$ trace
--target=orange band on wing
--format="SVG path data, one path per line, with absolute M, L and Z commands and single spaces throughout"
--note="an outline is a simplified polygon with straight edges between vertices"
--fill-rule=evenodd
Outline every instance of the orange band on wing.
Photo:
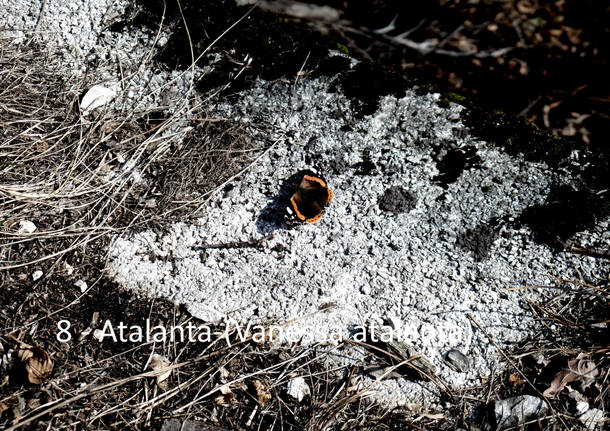
M 293 209 L 297 218 L 308 223 L 315 223 L 321 219 L 322 215 L 322 209 L 320 206 L 316 204 L 316 206 L 320 209 L 319 213 L 314 216 L 310 218 L 308 218 L 299 211 L 297 202 L 296 201 L 294 197 L 296 195 L 293 195 L 290 200 Z
M 306 217 L 299 211 L 298 206 L 294 198 L 295 195 L 293 195 L 290 200 L 292 207 L 295 212 L 295 214 L 300 220 L 305 221 L 306 219 Z
M 320 213 L 313 217 L 305 220 L 308 223 L 312 224 L 317 222 L 321 219 L 322 215 L 321 211 Z
M 326 188 L 327 186 L 326 182 L 323 180 L 321 178 L 307 175 L 304 175 L 303 179 L 310 181 L 316 182 L 320 184 L 321 186 Z

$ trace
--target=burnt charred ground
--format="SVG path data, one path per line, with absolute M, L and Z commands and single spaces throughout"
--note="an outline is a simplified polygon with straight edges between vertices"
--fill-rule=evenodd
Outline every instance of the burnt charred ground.
M 157 59 L 169 67 L 186 68 L 211 42 L 239 19 L 244 19 L 205 55 L 206 60 L 221 52 L 231 53 L 201 76 L 197 86 L 204 91 L 219 86 L 224 78 L 234 76 L 226 96 L 252 85 L 254 77 L 266 79 L 291 78 L 300 70 L 329 75 L 339 74 L 337 86 L 358 108 L 359 115 L 372 114 L 382 96 L 390 94 L 397 96 L 406 88 L 417 84 L 427 91 L 442 91 L 448 101 L 460 103 L 468 107 L 463 119 L 474 134 L 512 154 L 522 154 L 528 160 L 547 162 L 550 166 L 574 169 L 583 181 L 566 195 L 553 193 L 553 217 L 566 220 L 551 223 L 538 237 L 552 245 L 560 247 L 570 234 L 609 213 L 610 151 L 606 143 L 608 79 L 608 32 L 604 24 L 608 12 L 600 2 L 534 2 L 527 5 L 515 2 L 480 2 L 474 5 L 446 2 L 430 2 L 423 6 L 406 5 L 400 2 L 361 2 L 344 5 L 339 2 L 312 2 L 333 7 L 340 11 L 341 24 L 301 20 L 228 1 L 206 3 L 182 2 L 181 6 L 155 1 L 140 1 L 123 25 L 143 26 L 153 30 L 163 15 L 166 25 L 175 29 L 170 41 L 158 54 Z M 402 46 L 395 36 L 408 29 L 410 40 L 440 41 L 438 51 L 425 52 Z M 343 48 L 364 62 L 350 71 L 348 63 L 325 60 L 328 50 Z M 534 207 L 522 220 L 535 230 L 540 230 L 550 212 Z M 461 161 L 446 158 L 438 163 L 454 177 L 464 169 Z M 379 34 L 370 31 L 350 32 L 345 29 L 380 29 L 392 22 L 395 29 Z M 455 152 L 450 143 L 440 143 L 439 151 Z M 487 55 L 503 48 L 510 48 L 500 55 Z M 556 189 L 567 191 L 565 185 L 557 184 Z M 573 219 L 577 228 L 566 228 Z M 579 115 L 587 117 L 574 124 Z M 190 32 L 184 31 L 184 21 Z

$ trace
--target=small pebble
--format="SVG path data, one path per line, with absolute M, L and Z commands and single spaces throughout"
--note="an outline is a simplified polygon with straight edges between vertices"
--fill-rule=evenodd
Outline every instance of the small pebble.
M 32 222 L 27 220 L 23 220 L 19 222 L 19 226 L 18 233 L 21 234 L 27 233 L 26 234 L 32 233 L 37 229 L 36 225 Z
M 468 357 L 457 349 L 452 349 L 447 353 L 446 358 L 447 363 L 454 369 L 459 372 L 465 372 L 469 371 L 470 367 L 470 361 Z
M 87 289 L 87 283 L 81 279 L 78 279 L 74 284 L 74 286 L 78 287 L 80 289 L 81 293 L 84 293 Z

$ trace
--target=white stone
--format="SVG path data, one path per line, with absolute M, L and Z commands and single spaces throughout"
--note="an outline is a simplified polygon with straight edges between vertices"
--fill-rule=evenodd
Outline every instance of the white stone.
M 37 229 L 36 225 L 32 222 L 28 220 L 23 220 L 19 222 L 19 226 L 18 233 L 21 234 L 26 234 L 33 233 Z
M 293 398 L 300 402 L 304 399 L 305 396 L 310 395 L 310 389 L 303 377 L 296 377 L 289 381 L 287 388 L 287 393 Z
M 87 290 L 88 286 L 86 282 L 84 280 L 80 279 L 74 283 L 74 286 L 79 288 L 81 292 L 82 293 L 83 293 Z
M 97 108 L 105 105 L 109 102 L 116 97 L 116 92 L 110 88 L 105 87 L 101 85 L 95 85 L 89 89 L 83 97 L 81 103 L 80 107 L 84 115 L 86 115 L 92 111 Z

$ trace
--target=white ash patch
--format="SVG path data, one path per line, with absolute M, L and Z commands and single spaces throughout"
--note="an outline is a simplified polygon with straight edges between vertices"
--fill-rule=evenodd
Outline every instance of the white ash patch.
M 507 155 L 469 136 L 458 118 L 462 108 L 454 104 L 448 109 L 438 107 L 438 94 L 419 96 L 410 90 L 404 98 L 385 97 L 376 114 L 354 121 L 348 100 L 339 93 L 328 93 L 329 79 L 301 81 L 294 92 L 290 83 L 262 83 L 241 94 L 237 105 L 219 103 L 210 108 L 212 114 L 268 127 L 252 137 L 263 141 L 289 135 L 252 167 L 226 196 L 217 195 L 197 225 L 175 224 L 168 235 L 158 237 L 150 231 L 114 241 L 107 270 L 124 286 L 187 304 L 190 311 L 202 320 L 215 321 L 228 317 L 240 321 L 274 318 L 281 322 L 304 317 L 287 328 L 288 334 L 303 331 L 320 340 L 328 338 L 331 328 L 341 327 L 345 337 L 349 325 L 390 318 L 399 323 L 397 333 L 433 362 L 443 380 L 458 387 L 473 383 L 490 372 L 498 360 L 494 347 L 466 316 L 469 312 L 501 346 L 535 334 L 536 323 L 530 312 L 521 305 L 526 295 L 537 295 L 535 291 L 507 290 L 521 285 L 551 285 L 553 275 L 571 278 L 607 277 L 609 270 L 594 259 L 556 252 L 534 241 L 529 230 L 492 220 L 516 218 L 526 207 L 543 203 L 553 180 L 571 181 L 567 174 L 553 172 L 543 163 L 535 163 Z M 320 223 L 289 229 L 262 215 L 284 180 L 307 164 L 307 159 L 318 159 L 336 196 Z M 446 190 L 433 180 L 438 175 L 434 147 L 448 141 L 459 147 L 474 146 L 482 163 L 465 171 Z M 382 382 L 386 397 L 394 403 L 420 402 L 437 389 L 430 383 Z M 397 215 L 380 210 L 377 199 L 392 186 L 401 186 L 417 198 L 414 209 Z M 204 259 L 192 247 L 263 237 L 272 230 L 276 234 L 262 249 L 208 249 Z M 477 232 L 482 227 L 493 229 L 483 258 L 459 245 L 464 232 Z M 474 367 L 467 373 L 456 373 L 442 361 L 443 356 L 454 347 L 469 355 Z M 376 165 L 370 175 L 357 175 L 354 166 L 366 156 Z M 173 256 L 172 261 L 148 260 L 151 252 L 161 256 Z M 313 313 L 328 302 L 338 305 L 328 312 Z M 584 235 L 599 237 L 602 233 L 593 229 Z M 343 128 L 345 118 L 351 119 L 350 128 Z

